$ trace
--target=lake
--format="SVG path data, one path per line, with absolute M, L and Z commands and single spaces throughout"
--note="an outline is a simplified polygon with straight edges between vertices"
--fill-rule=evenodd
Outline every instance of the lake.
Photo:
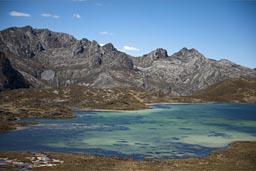
M 200 157 L 207 156 L 212 150 L 221 149 L 225 147 L 232 142 L 237 141 L 256 141 L 256 104 L 157 104 L 151 106 L 152 109 L 122 112 L 73 111 L 77 117 L 73 119 L 24 119 L 20 121 L 35 121 L 41 124 L 27 127 L 1 134 L 0 135 L 0 151 L 30 151 L 37 152 L 44 151 L 85 153 L 124 157 L 131 157 L 138 160 L 156 158 L 179 158 Z

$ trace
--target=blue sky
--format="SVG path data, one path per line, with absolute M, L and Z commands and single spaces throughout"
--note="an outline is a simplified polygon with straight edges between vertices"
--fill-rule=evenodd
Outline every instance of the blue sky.
M 168 54 L 170 55 L 184 47 L 197 49 L 207 57 L 215 59 L 220 59 L 224 58 L 245 66 L 256 68 L 256 1 L 224 0 L 146 0 L 0 0 L 0 30 L 13 26 L 21 26 L 30 25 L 36 28 L 48 28 L 54 31 L 65 32 L 74 35 L 77 39 L 86 38 L 90 40 L 96 40 L 99 44 L 113 43 L 116 48 L 134 56 L 140 56 L 149 52 L 157 48 L 164 48 L 168 50 Z

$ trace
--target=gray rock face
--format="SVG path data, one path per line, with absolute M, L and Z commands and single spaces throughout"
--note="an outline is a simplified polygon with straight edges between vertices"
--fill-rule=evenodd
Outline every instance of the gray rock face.
M 52 70 L 46 70 L 42 72 L 41 75 L 41 79 L 44 80 L 51 81 L 49 80 L 54 80 L 55 74 L 56 73 Z
M 137 58 L 133 58 L 133 62 L 138 66 L 144 67 L 148 67 L 151 66 L 154 61 L 160 59 L 164 59 L 168 57 L 167 51 L 165 49 L 159 48 L 153 51 L 148 54 L 146 54 L 141 57 Z
M 58 33 L 45 29 L 34 29 L 29 26 L 19 28 L 13 27 L 0 32 L 0 50 L 5 53 L 9 53 L 8 57 L 12 64 L 32 86 L 37 87 L 57 86 L 75 84 L 100 88 L 123 87 L 138 87 L 153 92 L 157 92 L 166 93 L 172 95 L 189 95 L 198 90 L 228 78 L 245 77 L 256 77 L 256 71 L 236 64 L 226 60 L 221 60 L 217 61 L 206 58 L 195 49 L 188 49 L 184 48 L 168 57 L 167 51 L 160 48 L 140 57 L 133 57 L 117 50 L 111 43 L 101 46 L 95 41 L 90 41 L 86 39 L 76 40 L 73 36 L 63 33 Z
M 28 83 L 24 78 L 17 70 L 13 69 L 11 65 L 9 60 L 6 57 L 4 53 L 0 52 L 0 91 L 11 89 L 24 88 L 29 88 L 29 84 Z
M 256 72 L 248 68 L 237 65 L 231 62 L 223 61 L 224 60 L 217 61 L 205 58 L 203 55 L 196 51 L 192 50 L 186 50 L 185 53 L 183 49 L 177 53 L 176 53 L 169 57 L 165 60 L 158 60 L 153 62 L 152 66 L 145 68 L 139 68 L 145 73 L 145 77 L 155 81 L 157 83 L 161 83 L 162 87 L 160 91 L 164 93 L 170 93 L 173 95 L 189 95 L 200 89 L 206 88 L 206 87 L 222 80 L 230 78 L 245 77 L 255 77 Z M 160 85 L 153 86 L 149 84 L 152 91 L 157 91 L 159 86 Z

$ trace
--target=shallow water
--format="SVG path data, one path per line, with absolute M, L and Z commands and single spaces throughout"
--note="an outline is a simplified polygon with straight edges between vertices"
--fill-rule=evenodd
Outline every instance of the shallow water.
M 177 158 L 200 157 L 208 155 L 211 150 L 223 148 L 233 141 L 247 140 L 256 141 L 256 104 L 173 104 L 169 105 L 158 104 L 152 105 L 153 109 L 123 112 L 106 112 L 84 111 L 75 111 L 77 118 L 66 120 L 60 119 L 56 120 L 52 119 L 28 119 L 20 121 L 33 121 L 40 122 L 40 125 L 27 127 L 28 128 L 0 134 L 0 151 L 12 150 L 21 151 L 33 151 L 37 152 L 42 151 L 68 152 L 87 153 L 125 157 L 132 157 L 139 160 L 147 158 Z

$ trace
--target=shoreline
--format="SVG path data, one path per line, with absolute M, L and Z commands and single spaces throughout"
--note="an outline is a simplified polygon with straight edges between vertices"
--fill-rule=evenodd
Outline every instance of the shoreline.
M 116 170 L 117 166 L 119 168 L 117 170 L 146 170 L 150 171 L 163 170 L 187 171 L 202 170 L 208 171 L 213 170 L 245 170 L 256 170 L 256 141 L 235 141 L 224 147 L 219 150 L 215 150 L 209 153 L 207 157 L 203 157 L 182 159 L 145 159 L 141 161 L 136 160 L 132 158 L 126 158 L 111 156 L 98 155 L 92 154 L 70 153 L 48 152 L 42 152 L 41 155 L 46 155 L 53 159 L 50 163 L 40 166 L 33 166 L 32 170 L 52 170 L 56 171 L 61 170 L 61 171 L 70 170 L 70 165 L 76 164 L 72 170 L 82 170 L 86 167 L 91 168 L 87 170 L 100 170 L 105 171 Z M 1 162 L 5 158 L 17 159 L 14 157 L 19 156 L 16 158 L 23 158 L 20 162 L 24 161 L 29 162 L 33 162 L 27 160 L 28 156 L 35 155 L 33 152 L 4 151 L 0 151 L 0 171 L 2 167 L 7 170 L 12 170 L 18 167 L 20 171 L 20 166 L 16 166 L 14 162 L 18 162 L 18 159 L 11 163 L 7 165 L 2 165 Z M 110 112 L 122 112 L 135 111 L 133 110 L 125 110 L 99 109 L 82 108 L 75 110 L 69 110 L 72 111 L 87 111 Z M 147 109 L 152 109 L 149 105 L 160 104 L 203 104 L 201 103 L 147 103 Z M 241 168 L 237 169 L 236 167 L 236 163 L 242 163 Z M 62 163 L 54 163 L 55 159 L 61 161 L 65 161 Z M 17 126 L 16 129 L 22 128 L 24 127 Z M 18 122 L 9 122 L 12 123 L 20 123 Z M 145 110 L 143 109 L 135 109 L 138 110 Z M 0 124 L 1 127 L 1 121 Z
M 49 119 L 71 119 L 76 117 L 73 113 L 73 111 L 86 111 L 105 112 L 130 112 L 138 110 L 141 110 L 154 109 L 150 106 L 153 105 L 161 104 L 170 105 L 174 105 L 193 104 L 217 104 L 215 103 L 224 104 L 221 102 L 174 102 L 161 102 L 157 103 L 145 103 L 145 107 L 144 108 L 124 109 L 111 109 L 105 108 L 107 109 L 101 108 L 81 108 L 73 107 L 75 108 L 69 107 L 68 106 L 69 110 L 62 110 L 63 114 L 57 114 L 59 115 L 53 117 L 51 116 L 43 116 L 45 115 L 39 116 L 30 116 L 22 118 L 17 118 L 5 119 L 1 121 L 1 117 L 0 120 L 0 134 L 9 131 L 11 131 L 19 129 L 19 127 L 34 125 L 39 124 L 34 122 L 32 123 L 27 122 L 23 123 L 18 121 L 21 119 L 31 118 L 38 119 L 42 119 L 40 118 Z M 240 103 L 243 104 L 255 104 L 253 103 Z M 224 102 L 227 103 L 231 104 L 234 102 Z M 2 114 L 4 116 L 5 113 Z M 7 114 L 9 114 L 8 111 Z M 1 110 L 0 113 L 1 114 Z
M 8 170 L 10 168 L 19 170 L 22 162 L 27 163 L 33 164 L 29 159 L 31 159 L 40 156 L 45 156 L 49 158 L 48 163 L 46 161 L 43 166 L 36 165 L 32 167 L 32 170 L 52 170 L 56 171 L 60 170 L 64 171 L 69 170 L 93 170 L 97 171 L 124 170 L 143 170 L 154 171 L 158 170 L 193 171 L 203 170 L 207 171 L 214 170 L 242 170 L 256 170 L 256 164 L 255 162 L 256 158 L 256 141 L 237 141 L 230 144 L 226 147 L 224 149 L 212 151 L 207 157 L 199 158 L 177 159 L 155 159 L 149 160 L 137 161 L 131 158 L 123 158 L 111 156 L 107 156 L 90 154 L 68 153 L 50 152 L 35 153 L 27 152 L 10 152 L 0 151 L 0 160 L 11 160 L 17 163 L 19 162 L 20 165 L 18 167 L 14 162 L 4 165 L 0 165 L 0 168 Z

